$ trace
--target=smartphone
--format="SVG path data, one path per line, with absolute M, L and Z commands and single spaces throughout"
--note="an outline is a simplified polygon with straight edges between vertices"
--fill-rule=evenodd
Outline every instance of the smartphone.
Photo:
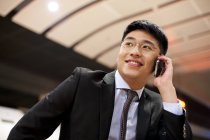
M 165 64 L 163 60 L 156 60 L 154 74 L 154 76 L 157 77 L 161 75 L 165 72 Z

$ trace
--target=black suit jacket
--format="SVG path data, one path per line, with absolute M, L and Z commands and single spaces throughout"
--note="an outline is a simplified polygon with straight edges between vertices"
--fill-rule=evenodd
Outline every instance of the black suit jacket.
M 107 140 L 108 138 L 114 106 L 115 88 L 115 81 L 114 76 L 115 72 L 109 73 L 108 74 L 102 71 L 93 71 L 83 68 L 76 68 L 70 77 L 69 77 L 54 90 L 42 100 L 30 109 L 20 120 L 11 131 L 7 140 L 24 140 L 22 139 L 40 140 L 45 139 L 50 136 L 59 124 L 61 123 L 60 138 L 62 140 Z M 183 140 L 183 130 L 185 122 L 185 116 L 177 116 L 163 110 L 162 102 L 159 94 L 153 92 L 147 89 L 145 89 L 140 99 L 138 110 L 138 116 L 136 134 L 136 140 L 156 140 L 158 139 Z M 191 138 L 191 133 L 188 131 L 186 133 L 189 139 Z M 186 130 L 191 130 L 188 126 Z

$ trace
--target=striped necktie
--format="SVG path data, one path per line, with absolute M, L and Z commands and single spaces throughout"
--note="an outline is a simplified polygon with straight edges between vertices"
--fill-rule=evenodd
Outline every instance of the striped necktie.
M 135 96 L 137 96 L 137 93 L 135 91 L 129 90 L 128 89 L 128 93 L 127 98 L 124 104 L 122 113 L 121 118 L 121 122 L 120 126 L 121 124 L 120 129 L 121 127 L 120 134 L 120 140 L 125 140 L 126 136 L 127 121 L 128 113 L 129 108 L 132 101 Z

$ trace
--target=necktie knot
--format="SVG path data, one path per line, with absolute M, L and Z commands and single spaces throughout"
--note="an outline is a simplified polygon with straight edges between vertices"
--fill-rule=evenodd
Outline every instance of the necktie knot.
M 129 99 L 132 100 L 136 95 L 137 97 L 137 95 L 136 91 L 135 91 L 128 89 L 128 93 L 127 100 Z

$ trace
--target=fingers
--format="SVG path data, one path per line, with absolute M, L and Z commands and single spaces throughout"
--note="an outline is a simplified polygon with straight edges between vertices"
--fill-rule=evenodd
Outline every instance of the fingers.
M 163 56 L 159 56 L 158 59 L 164 61 L 165 63 L 165 72 L 163 74 L 164 78 L 165 76 L 169 77 L 167 78 L 172 77 L 173 73 L 172 59 L 168 57 L 161 55 Z
M 163 55 L 162 55 L 158 57 L 159 60 L 163 60 L 166 64 L 172 64 L 172 59 Z
M 173 72 L 172 59 L 169 58 L 165 56 L 159 56 L 158 59 L 165 62 L 165 69 L 166 67 L 164 74 L 154 79 L 154 84 L 158 89 L 160 91 L 160 95 L 161 95 L 163 101 L 166 102 L 175 103 L 177 100 L 176 92 L 173 84 Z
M 158 59 L 164 61 L 166 65 L 167 68 L 170 67 L 172 68 L 172 59 L 168 57 L 161 55 L 163 56 L 159 56 Z

